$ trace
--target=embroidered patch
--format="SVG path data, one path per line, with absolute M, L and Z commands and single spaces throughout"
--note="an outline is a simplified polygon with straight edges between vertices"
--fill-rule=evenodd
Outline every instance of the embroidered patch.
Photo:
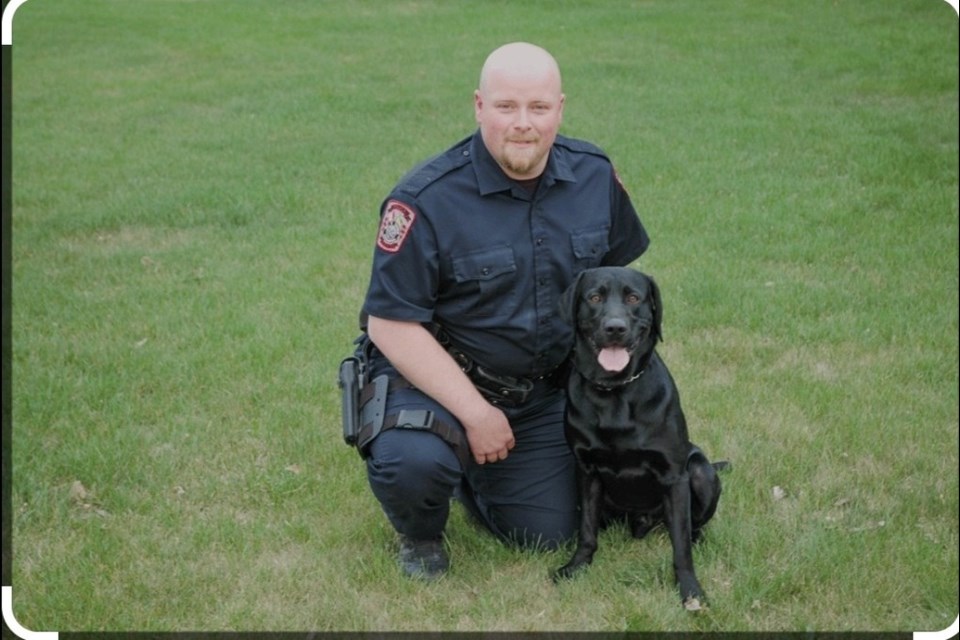
M 382 219 L 377 242 L 379 248 L 390 253 L 395 253 L 400 250 L 416 218 L 416 214 L 409 206 L 396 200 L 392 200 L 387 203 Z

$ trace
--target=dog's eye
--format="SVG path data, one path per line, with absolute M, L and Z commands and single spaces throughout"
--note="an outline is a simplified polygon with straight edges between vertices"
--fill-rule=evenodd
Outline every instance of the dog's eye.
M 601 302 L 602 302 L 602 296 L 599 294 L 592 294 L 587 298 L 590 303 L 597 304 Z
M 627 304 L 632 305 L 636 305 L 640 303 L 640 298 L 636 293 L 631 293 L 626 296 L 625 300 Z

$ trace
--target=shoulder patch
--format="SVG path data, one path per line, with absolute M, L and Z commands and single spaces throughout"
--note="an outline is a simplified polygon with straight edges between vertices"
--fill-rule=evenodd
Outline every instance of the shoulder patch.
M 385 206 L 378 235 L 377 246 L 388 253 L 395 253 L 400 250 L 416 218 L 416 214 L 414 210 L 404 203 L 397 200 L 389 200 Z

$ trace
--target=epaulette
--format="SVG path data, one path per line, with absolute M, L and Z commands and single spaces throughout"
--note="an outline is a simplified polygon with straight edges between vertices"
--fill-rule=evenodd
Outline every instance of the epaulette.
M 450 172 L 463 166 L 472 160 L 468 152 L 473 135 L 456 144 L 448 150 L 430 158 L 415 167 L 404 176 L 397 185 L 396 190 L 404 192 L 416 197 L 428 186 Z
M 608 156 L 602 149 L 587 141 L 579 139 L 565 137 L 561 135 L 556 136 L 555 144 L 575 153 L 585 153 L 597 156 L 610 161 Z

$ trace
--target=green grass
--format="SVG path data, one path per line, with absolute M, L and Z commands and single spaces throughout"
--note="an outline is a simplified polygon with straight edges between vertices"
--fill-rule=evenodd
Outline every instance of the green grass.
M 18 622 L 33 630 L 590 630 L 621 631 L 940 630 L 958 613 L 958 19 L 943 1 L 825 2 L 397 2 L 32 0 L 17 11 L 12 52 L 12 397 L 11 454 L 12 566 L 6 566 Z M 471 96 L 485 54 L 515 38 L 539 42 L 559 58 L 567 99 L 563 132 L 597 142 L 614 160 L 654 241 L 638 265 L 658 279 L 666 306 L 664 356 L 679 384 L 693 439 L 713 457 L 732 460 L 719 510 L 694 558 L 712 607 L 694 616 L 679 607 L 664 534 L 633 542 L 621 528 L 603 533 L 595 565 L 578 579 L 556 587 L 546 577 L 570 552 L 537 553 L 504 548 L 454 509 L 448 533 L 453 569 L 439 584 L 421 585 L 398 575 L 393 533 L 368 489 L 361 461 L 340 440 L 336 363 L 348 352 L 367 279 L 379 202 L 409 166 L 473 131 Z

